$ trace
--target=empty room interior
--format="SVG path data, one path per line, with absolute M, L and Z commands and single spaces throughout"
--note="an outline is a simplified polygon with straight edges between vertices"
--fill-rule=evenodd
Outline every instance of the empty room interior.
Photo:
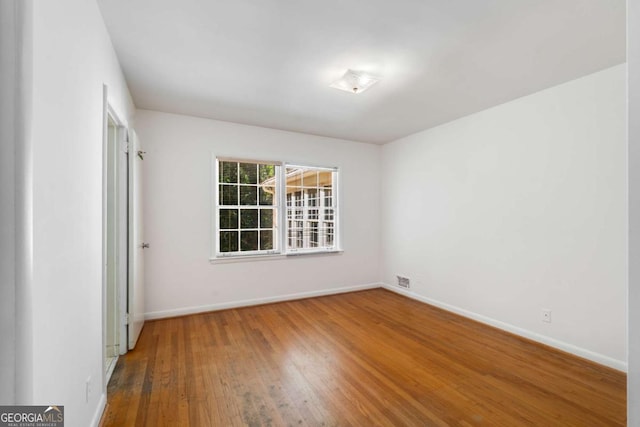
M 69 426 L 518 426 L 640 426 L 640 266 L 635 266 L 640 238 L 639 142 L 640 5 L 622 0 L 363 1 L 77 0 L 0 0 L 2 143 L 1 161 L 2 329 L 0 405 L 53 405 Z

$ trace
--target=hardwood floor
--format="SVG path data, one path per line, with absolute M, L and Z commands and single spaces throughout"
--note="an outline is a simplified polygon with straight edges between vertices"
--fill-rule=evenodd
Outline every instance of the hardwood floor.
M 626 420 L 626 374 L 612 370 L 381 289 L 147 322 L 135 350 L 120 358 L 108 388 L 108 401 L 101 426 L 375 426 L 469 426 L 474 425 L 497 426 L 623 426 Z

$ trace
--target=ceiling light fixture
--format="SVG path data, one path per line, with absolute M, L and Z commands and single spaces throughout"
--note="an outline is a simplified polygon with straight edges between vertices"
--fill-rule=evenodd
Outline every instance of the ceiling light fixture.
M 361 72 L 351 70 L 347 70 L 345 74 L 338 80 L 332 83 L 330 87 L 356 94 L 362 93 L 381 79 Z

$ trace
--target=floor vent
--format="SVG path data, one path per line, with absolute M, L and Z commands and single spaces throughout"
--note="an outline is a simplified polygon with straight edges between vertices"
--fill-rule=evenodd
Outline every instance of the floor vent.
M 397 286 L 408 289 L 410 288 L 410 279 L 406 277 L 400 276 L 396 276 L 397 278 Z

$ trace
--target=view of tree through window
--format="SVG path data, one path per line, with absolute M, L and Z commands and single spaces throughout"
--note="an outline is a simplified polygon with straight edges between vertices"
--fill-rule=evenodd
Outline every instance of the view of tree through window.
M 277 201 L 275 179 L 278 166 L 273 164 L 249 163 L 220 161 L 218 167 L 218 202 L 219 234 L 219 253 L 238 252 L 270 251 L 276 248 Z
M 282 252 L 282 247 L 288 252 L 329 250 L 336 249 L 336 211 L 335 182 L 337 174 L 336 169 L 284 165 L 284 174 L 280 175 L 280 165 L 275 163 L 225 160 L 218 159 L 216 214 L 216 246 L 218 255 L 240 255 Z M 285 221 L 282 235 L 279 214 Z

